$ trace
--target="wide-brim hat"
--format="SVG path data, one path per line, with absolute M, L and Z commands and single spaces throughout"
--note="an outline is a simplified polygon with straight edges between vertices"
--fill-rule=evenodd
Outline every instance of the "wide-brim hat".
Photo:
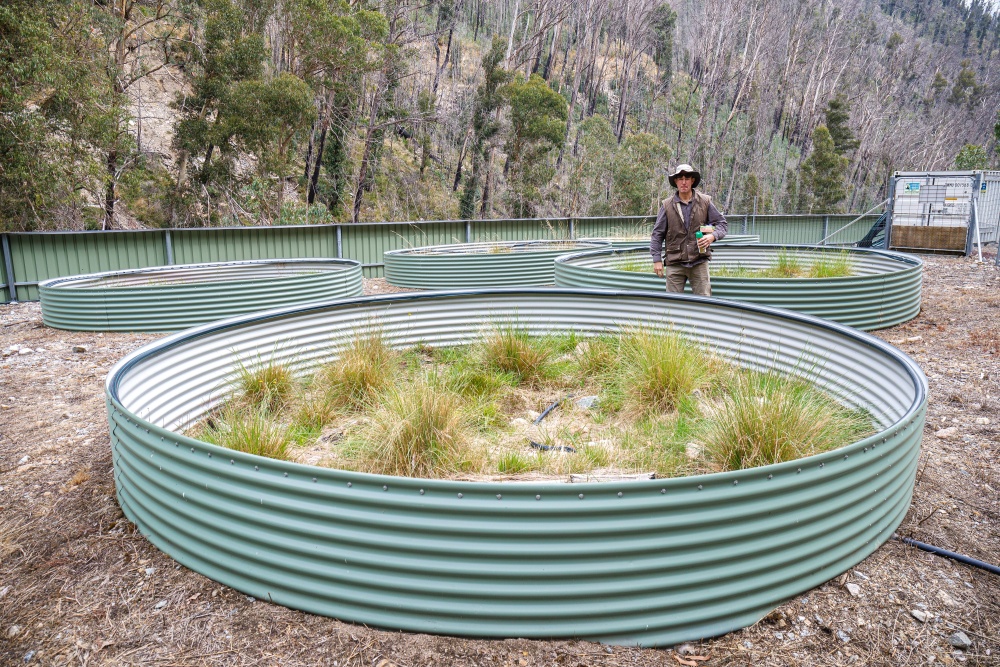
M 693 188 L 699 186 L 701 179 L 701 175 L 695 168 L 688 164 L 679 164 L 676 168 L 673 174 L 668 175 L 668 179 L 671 186 L 676 188 L 675 180 L 678 175 L 685 174 L 693 175 L 694 179 Z

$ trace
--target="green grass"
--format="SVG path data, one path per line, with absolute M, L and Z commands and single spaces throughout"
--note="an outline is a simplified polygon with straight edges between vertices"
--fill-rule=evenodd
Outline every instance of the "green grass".
M 209 419 L 198 434 L 199 438 L 216 445 L 251 454 L 282 460 L 287 459 L 288 447 L 292 442 L 292 438 L 287 427 L 274 420 L 270 412 L 259 406 L 248 406 L 230 402 L 213 418 Z
M 835 278 L 854 275 L 854 261 L 849 251 L 843 251 L 835 253 L 825 253 L 820 257 L 812 261 L 808 261 L 791 251 L 781 249 L 773 261 L 765 268 L 756 269 L 737 264 L 713 266 L 712 273 L 716 277 L 739 278 Z
M 626 331 L 621 338 L 619 349 L 619 365 L 615 373 L 623 398 L 623 407 L 634 414 L 641 415 L 672 410 L 683 399 L 694 391 L 710 384 L 716 364 L 709 345 L 696 345 L 674 329 L 660 331 L 645 327 L 638 327 Z
M 367 444 L 368 471 L 386 474 L 408 476 L 432 476 L 452 464 L 467 468 L 475 464 L 468 450 L 471 431 L 462 412 L 462 403 L 458 396 L 446 390 L 433 377 L 422 377 L 404 386 L 395 386 L 382 394 L 379 402 L 370 413 L 369 420 L 363 431 Z
M 865 412 L 848 410 L 810 384 L 773 371 L 767 372 L 744 371 L 735 374 L 726 392 L 703 434 L 704 443 L 709 456 L 719 470 L 734 470 L 761 466 L 801 458 L 850 443 L 874 429 L 872 423 Z
M 372 327 L 358 333 L 352 340 L 349 346 L 335 362 L 329 365 L 319 374 L 318 383 L 325 388 L 326 395 L 333 405 L 355 409 L 359 409 L 375 395 L 391 386 L 397 371 L 400 355 L 389 347 L 379 329 Z
M 549 365 L 554 351 L 541 339 L 533 338 L 526 330 L 518 328 L 512 323 L 501 323 L 493 328 L 479 343 L 479 358 L 485 367 L 497 372 L 511 375 L 517 379 L 518 383 L 536 384 L 542 381 L 549 373 Z
M 627 257 L 615 258 L 612 263 L 613 270 L 637 273 L 650 274 L 654 273 L 651 258 L 645 257 L 641 259 L 637 257 Z
M 272 362 L 266 363 L 259 359 L 256 364 L 250 367 L 242 362 L 237 363 L 236 376 L 234 382 L 239 393 L 239 399 L 254 408 L 259 407 L 267 411 L 272 411 L 280 407 L 287 399 L 293 388 L 294 381 L 292 372 L 287 366 Z
M 220 445 L 275 458 L 323 457 L 324 465 L 367 472 L 424 477 L 515 476 L 529 473 L 553 477 L 602 469 L 624 474 L 655 471 L 661 477 L 754 467 L 798 458 L 851 443 L 873 432 L 873 417 L 864 409 L 849 410 L 808 382 L 777 372 L 751 372 L 726 363 L 712 355 L 710 346 L 671 328 L 651 324 L 586 339 L 575 333 L 537 338 L 509 323 L 495 326 L 469 346 L 450 348 L 415 347 L 401 353 L 391 350 L 378 332 L 369 329 L 353 339 L 338 361 L 309 378 L 294 379 L 265 365 L 246 373 L 246 384 L 234 386 L 233 399 L 201 423 L 193 434 Z M 530 424 L 531 418 L 557 399 L 562 403 L 539 425 Z M 569 395 L 599 397 L 592 408 L 580 408 Z M 529 438 L 558 449 L 545 451 L 529 448 Z M 295 446 L 313 446 L 300 456 Z
M 809 268 L 808 276 L 812 278 L 828 278 L 847 277 L 854 274 L 854 261 L 852 256 L 849 251 L 842 251 L 831 256 L 825 256 L 813 263 Z

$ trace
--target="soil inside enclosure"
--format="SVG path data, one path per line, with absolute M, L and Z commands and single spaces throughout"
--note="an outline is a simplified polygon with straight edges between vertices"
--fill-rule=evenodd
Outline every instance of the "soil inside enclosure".
M 938 557 L 892 539 L 852 570 L 785 603 L 751 628 L 673 648 L 645 649 L 608 646 L 577 640 L 485 640 L 404 633 L 366 627 L 283 608 L 252 599 L 180 566 L 145 540 L 124 517 L 116 501 L 103 384 L 111 365 L 157 335 L 74 333 L 44 327 L 37 302 L 0 306 L 0 580 L 0 664 L 87 665 L 361 665 L 376 667 L 431 665 L 855 665 L 1000 664 L 1000 576 Z M 929 379 L 930 399 L 913 501 L 898 534 L 1000 565 L 1000 276 L 990 251 L 982 265 L 969 258 L 926 256 L 922 314 L 911 322 L 874 333 L 916 359 Z M 366 294 L 399 291 L 378 280 L 367 280 Z

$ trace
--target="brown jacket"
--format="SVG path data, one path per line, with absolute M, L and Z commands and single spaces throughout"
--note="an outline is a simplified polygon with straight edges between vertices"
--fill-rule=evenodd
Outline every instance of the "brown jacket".
M 685 230 L 683 218 L 676 195 L 663 200 L 652 234 L 650 250 L 655 262 L 661 258 L 667 264 L 679 264 L 694 265 L 710 259 L 712 254 L 711 248 L 704 253 L 698 253 L 696 233 L 702 225 L 714 222 L 717 228 L 716 238 L 720 240 L 726 231 L 724 217 L 719 214 L 712 203 L 711 197 L 695 190 L 693 194 L 689 225 Z M 718 224 L 721 217 L 721 225 Z

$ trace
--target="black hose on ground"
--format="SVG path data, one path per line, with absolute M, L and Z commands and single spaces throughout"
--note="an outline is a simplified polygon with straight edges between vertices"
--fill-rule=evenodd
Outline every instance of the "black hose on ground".
M 965 555 L 950 551 L 906 537 L 901 537 L 894 535 L 895 538 L 909 545 L 936 555 L 948 558 L 1000 575 L 1000 567 Z
M 548 445 L 541 444 L 529 439 L 529 443 L 531 447 L 544 451 L 563 451 L 571 453 L 577 452 L 574 448 L 568 446 Z M 537 426 L 543 419 L 565 399 L 561 399 L 554 402 L 545 409 L 532 423 Z M 572 398 L 574 394 L 568 394 L 566 399 Z

